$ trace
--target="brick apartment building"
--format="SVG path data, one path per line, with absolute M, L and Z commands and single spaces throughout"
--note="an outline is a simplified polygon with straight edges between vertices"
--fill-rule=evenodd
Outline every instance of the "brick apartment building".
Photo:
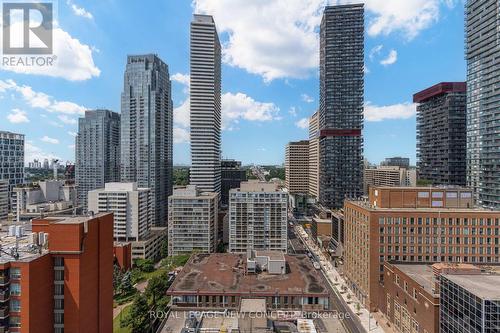
M 383 304 L 380 305 L 380 309 L 393 325 L 401 332 L 422 333 L 439 333 L 440 299 L 440 279 L 442 274 L 460 274 L 477 275 L 481 273 L 481 268 L 470 264 L 460 264 L 440 263 L 430 264 L 385 262 L 384 267 L 385 274 L 383 288 L 383 293 L 385 297 Z
M 346 201 L 344 207 L 345 223 L 344 272 L 351 288 L 363 303 L 373 311 L 383 304 L 382 283 L 384 279 L 384 262 L 392 260 L 400 262 L 428 263 L 441 262 L 483 264 L 498 263 L 500 259 L 499 245 L 500 235 L 500 212 L 474 208 L 471 190 L 459 188 L 405 188 L 389 187 L 379 188 L 375 187 L 370 189 L 368 201 Z
M 32 233 L 26 235 L 22 232 L 17 236 L 3 232 L 1 236 L 2 249 L 11 255 L 3 253 L 0 259 L 0 318 L 0 332 L 74 332 L 79 333 L 112 332 L 113 288 L 112 284 L 113 262 L 113 214 L 100 214 L 93 217 L 49 218 L 32 220 Z

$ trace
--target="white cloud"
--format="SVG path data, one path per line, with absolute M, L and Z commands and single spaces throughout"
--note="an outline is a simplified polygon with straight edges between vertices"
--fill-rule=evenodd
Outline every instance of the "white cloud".
M 43 109 L 50 112 L 60 113 L 70 115 L 83 115 L 86 108 L 75 103 L 67 101 L 56 101 L 53 97 L 42 92 L 33 91 L 32 87 L 25 85 L 18 85 L 14 80 L 9 79 L 4 81 L 0 80 L 0 93 L 6 93 L 10 91 L 18 93 L 30 107 Z
M 183 127 L 189 127 L 190 125 L 190 101 L 188 97 L 181 105 L 175 108 L 174 109 L 174 123 Z
M 406 119 L 410 118 L 414 116 L 416 112 L 416 105 L 412 103 L 403 103 L 385 106 L 380 106 L 374 105 L 369 102 L 366 102 L 364 110 L 365 120 L 369 122 L 378 122 L 383 120 L 400 119 Z
M 37 66 L 22 65 L 15 66 L 3 65 L 0 67 L 4 70 L 19 73 L 63 78 L 72 81 L 78 81 L 87 80 L 100 75 L 100 71 L 94 62 L 92 54 L 92 48 L 86 44 L 82 44 L 78 39 L 74 38 L 67 32 L 56 26 L 53 30 L 53 65 Z M 23 31 L 21 25 L 23 21 L 13 23 L 12 32 Z M 12 38 L 21 40 L 21 36 L 13 36 Z M 16 28 L 16 24 L 21 26 Z
M 69 149 L 74 151 L 75 150 L 75 146 L 76 145 L 72 144 L 67 146 L 68 148 Z
M 288 113 L 294 117 L 298 116 L 297 115 L 297 111 L 295 107 L 293 105 L 289 110 L 288 112 L 290 112 Z
M 440 0 L 364 0 L 365 7 L 369 15 L 368 18 L 367 31 L 369 36 L 388 35 L 395 32 L 401 32 L 406 39 L 410 40 L 414 38 L 421 32 L 439 20 L 440 6 Z M 355 2 L 347 0 L 341 2 Z
M 379 55 L 383 48 L 383 46 L 384 45 L 380 44 L 371 49 L 369 53 L 369 57 L 373 62 L 374 57 L 378 55 Z
M 15 108 L 16 109 L 12 109 L 11 114 L 10 112 L 7 116 L 7 118 L 12 124 L 26 123 L 30 122 L 25 111 Z
M 190 83 L 190 76 L 189 74 L 185 74 L 177 73 L 172 75 L 171 75 L 170 79 L 173 81 L 177 82 L 186 86 L 189 87 Z
M 325 5 L 364 2 L 367 14 L 367 32 L 370 37 L 400 33 L 407 41 L 415 38 L 419 33 L 438 21 L 440 13 L 440 0 L 288 0 L 261 0 L 257 1 L 239 0 L 192 0 L 195 13 L 210 14 L 214 16 L 219 33 L 227 33 L 229 38 L 223 46 L 223 61 L 232 66 L 241 68 L 251 73 L 262 76 L 266 82 L 282 78 L 307 78 L 316 72 L 318 65 L 319 42 L 318 29 Z M 446 4 L 450 4 L 453 0 L 445 0 Z
M 314 102 L 314 99 L 308 95 L 306 94 L 302 94 L 301 97 L 302 101 L 307 102 L 305 103 L 310 103 Z
M 58 119 L 62 121 L 63 123 L 71 125 L 75 125 L 77 122 L 77 120 L 73 118 L 71 118 L 64 114 L 58 116 Z
M 222 125 L 223 129 L 231 130 L 234 124 L 237 124 L 241 120 L 264 122 L 275 120 L 279 120 L 280 118 L 278 114 L 280 110 L 274 103 L 267 103 L 256 101 L 251 97 L 239 92 L 235 94 L 231 93 L 226 93 L 222 95 Z
M 75 137 L 77 136 L 77 133 L 72 131 L 68 131 L 68 133 L 67 131 L 68 135 Z
M 320 10 L 324 2 L 323 0 L 277 1 L 220 0 L 194 0 L 193 4 L 196 13 L 204 13 L 213 15 L 215 19 L 219 33 L 226 32 L 229 36 L 229 40 L 223 47 L 223 58 L 225 62 L 235 67 L 242 68 L 251 73 L 261 75 L 266 82 L 281 78 L 305 78 L 314 73 L 318 62 L 318 36 L 315 30 L 320 23 L 322 14 Z
M 25 162 L 32 161 L 35 159 L 42 161 L 45 159 L 51 160 L 53 159 L 57 159 L 62 160 L 62 158 L 52 153 L 47 153 L 37 146 L 33 145 L 33 142 L 30 140 L 26 140 L 25 143 Z
M 380 64 L 387 66 L 391 65 L 397 62 L 398 56 L 398 54 L 396 50 L 392 49 L 387 56 L 388 57 L 380 61 Z
M 89 19 L 93 19 L 93 15 L 88 11 L 85 8 L 77 6 L 73 1 L 69 0 L 67 2 L 68 7 L 69 5 L 75 15 Z
M 309 118 L 303 118 L 296 122 L 295 121 L 295 125 L 300 128 L 303 129 L 308 129 L 309 127 Z
M 54 138 L 51 138 L 45 135 L 45 136 L 41 138 L 41 141 L 52 144 L 59 144 L 59 140 Z
M 190 134 L 188 130 L 183 128 L 178 127 L 174 127 L 173 130 L 174 143 L 180 144 L 181 143 L 188 143 L 190 140 Z

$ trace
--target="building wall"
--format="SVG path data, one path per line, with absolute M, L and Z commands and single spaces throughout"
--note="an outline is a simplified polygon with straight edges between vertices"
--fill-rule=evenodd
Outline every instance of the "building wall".
M 221 48 L 215 23 L 211 16 L 203 15 L 195 15 L 191 23 L 190 38 L 190 121 L 191 155 L 192 165 L 190 171 L 190 184 L 199 186 L 202 191 L 220 193 L 221 189 Z
M 0 179 L 0 221 L 7 220 L 8 216 L 9 208 L 9 184 L 8 180 L 6 180 Z
M 291 142 L 286 146 L 285 167 L 285 186 L 288 190 L 289 193 L 308 193 L 309 189 L 308 179 L 309 177 L 309 143 L 306 139 L 305 141 L 295 142 Z
M 116 262 L 123 271 L 126 271 L 132 268 L 132 248 L 131 243 L 119 243 L 117 244 L 115 243 L 113 250 Z
M 452 185 L 465 186 L 466 182 L 466 86 L 464 82 L 454 82 L 452 83 L 441 83 L 414 95 L 414 102 L 418 102 L 417 109 L 417 166 L 419 179 L 430 181 L 434 185 Z
M 113 286 L 112 282 L 113 266 L 113 214 L 102 214 L 91 218 L 75 218 L 75 220 L 33 220 L 33 232 L 49 232 L 49 250 L 54 258 L 62 258 L 64 265 L 64 330 L 70 332 L 112 332 Z
M 79 118 L 78 127 L 78 134 L 75 140 L 75 182 L 77 186 L 79 205 L 86 209 L 88 201 L 87 196 L 88 192 L 96 189 L 103 188 L 106 182 L 120 181 L 120 114 L 107 110 L 86 110 L 84 118 Z
M 322 205 L 331 209 L 337 209 L 342 207 L 345 198 L 356 198 L 361 196 L 363 191 L 363 139 L 362 135 L 363 123 L 364 95 L 364 9 L 363 4 L 329 6 L 325 8 L 320 28 L 320 77 L 319 140 L 320 169 L 319 178 L 320 189 L 319 201 Z
M 287 251 L 287 209 L 288 195 L 284 192 L 279 191 L 271 192 L 244 192 L 242 186 L 242 191 L 234 190 L 230 190 L 229 221 L 229 252 L 245 252 L 249 249 L 260 250 Z
M 398 167 L 390 166 L 381 166 L 383 167 L 371 168 L 365 168 L 364 173 L 364 193 L 368 195 L 370 187 L 378 187 L 382 186 L 395 187 L 416 186 L 416 171 Z
M 173 164 L 173 112 L 171 88 L 168 65 L 161 60 L 157 55 L 149 54 L 145 55 L 128 56 L 121 99 L 121 182 L 136 182 L 139 188 L 149 188 L 153 199 L 153 226 L 165 226 L 167 222 L 167 197 L 172 194 Z
M 152 226 L 151 223 L 154 218 L 153 213 L 153 209 L 152 196 L 150 190 L 146 188 L 137 188 L 136 183 L 106 183 L 105 188 L 88 192 L 88 205 L 89 211 L 96 213 L 114 212 L 114 237 L 116 241 L 137 241 L 146 238 Z
M 0 151 L 0 179 L 9 180 L 9 210 L 12 209 L 12 191 L 15 186 L 24 183 L 24 148 L 25 136 L 22 134 L 13 133 L 4 131 L 0 131 L 0 144 L 2 148 Z
M 185 193 L 186 190 L 179 191 L 175 190 L 173 195 L 168 198 L 169 209 L 168 240 L 169 251 L 169 255 L 187 254 L 192 252 L 211 253 L 216 252 L 217 240 L 218 214 L 218 199 L 219 197 L 217 193 L 200 193 L 195 187 L 191 193 Z
M 497 88 L 497 83 L 499 76 L 500 56 L 500 37 L 497 32 L 500 24 L 497 13 L 500 9 L 500 3 L 495 0 L 468 0 L 465 6 L 465 47 L 467 67 L 467 185 L 474 190 L 476 199 L 481 206 L 500 208 L 500 169 L 498 144 L 500 115 L 498 111 L 500 104 L 500 92 Z
M 345 220 L 345 244 L 344 253 L 345 273 L 351 287 L 364 303 L 373 310 L 379 306 L 380 285 L 379 281 L 383 279 L 383 263 L 388 260 L 428 263 L 435 262 L 455 262 L 492 264 L 500 262 L 500 212 L 470 209 L 447 209 L 417 208 L 375 209 L 364 202 L 347 201 L 344 208 Z
M 226 207 L 229 205 L 229 191 L 234 188 L 239 188 L 242 181 L 247 181 L 246 170 L 241 169 L 241 162 L 232 160 L 221 160 L 221 206 Z
M 309 119 L 309 173 L 308 178 L 309 194 L 317 200 L 319 197 L 319 123 L 318 112 L 315 112 Z
M 384 265 L 385 276 L 381 297 L 381 310 L 389 319 L 394 326 L 401 332 L 405 331 L 415 333 L 439 333 L 439 296 L 436 294 L 431 294 L 430 291 L 425 289 L 413 279 L 397 268 L 397 267 L 386 262 Z

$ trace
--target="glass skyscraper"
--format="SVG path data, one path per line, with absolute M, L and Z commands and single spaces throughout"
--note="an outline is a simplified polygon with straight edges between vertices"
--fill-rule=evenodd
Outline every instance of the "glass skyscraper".
M 467 185 L 473 189 L 478 204 L 487 207 L 500 208 L 500 91 L 499 87 L 500 73 L 500 22 L 499 18 L 500 0 L 468 0 L 466 6 L 466 49 L 467 71 Z
M 362 131 L 363 127 L 364 89 L 364 8 L 363 4 L 348 5 L 331 6 L 325 7 L 320 32 L 320 94 L 319 127 L 319 200 L 321 204 L 329 208 L 341 208 L 345 198 L 357 198 L 363 194 L 363 142 Z
M 143 188 L 150 188 L 153 198 L 154 221 L 152 225 L 165 226 L 167 221 L 167 197 L 172 194 L 173 144 L 173 112 L 171 94 L 171 85 L 168 67 L 157 55 L 149 54 L 145 55 L 128 56 L 124 80 L 124 88 L 121 99 L 121 182 L 137 182 L 137 186 Z
M 120 177 L 120 114 L 107 110 L 87 110 L 83 118 L 80 118 L 78 124 L 78 133 L 75 140 L 75 180 L 77 187 L 77 191 L 78 203 L 85 211 L 87 207 L 88 192 L 97 189 L 104 188 L 105 183 L 119 181 Z

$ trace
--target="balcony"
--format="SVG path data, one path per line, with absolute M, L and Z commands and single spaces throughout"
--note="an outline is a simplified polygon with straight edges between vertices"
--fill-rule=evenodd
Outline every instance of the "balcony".
M 0 319 L 4 319 L 8 317 L 9 315 L 9 308 L 7 307 L 1 307 L 0 310 Z
M 0 286 L 4 286 L 8 284 L 10 281 L 8 276 L 0 276 Z
M 0 302 L 5 302 L 9 300 L 9 294 L 6 292 L 0 292 Z
M 0 326 L 0 333 L 7 333 L 9 332 L 9 328 L 6 326 Z

